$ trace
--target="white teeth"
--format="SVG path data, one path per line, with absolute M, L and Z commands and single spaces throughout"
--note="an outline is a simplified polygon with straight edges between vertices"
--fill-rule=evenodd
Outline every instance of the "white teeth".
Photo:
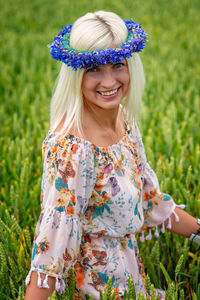
M 108 92 L 101 92 L 99 93 L 105 96 L 107 96 L 112 95 L 116 93 L 118 89 L 115 89 L 115 90 Z

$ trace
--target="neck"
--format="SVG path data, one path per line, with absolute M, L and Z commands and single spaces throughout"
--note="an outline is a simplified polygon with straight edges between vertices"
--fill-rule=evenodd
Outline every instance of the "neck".
M 118 128 L 119 123 L 122 118 L 122 112 L 119 106 L 115 108 L 106 110 L 99 107 L 94 107 L 86 105 L 84 105 L 83 120 L 83 124 L 87 125 L 85 126 L 93 124 L 102 128 L 102 129 L 106 129 L 117 130 Z
M 122 109 L 119 106 L 113 109 L 106 110 L 98 107 L 84 106 L 83 117 L 83 138 L 91 142 L 96 145 L 106 147 L 115 144 L 120 141 L 125 132 L 125 126 Z

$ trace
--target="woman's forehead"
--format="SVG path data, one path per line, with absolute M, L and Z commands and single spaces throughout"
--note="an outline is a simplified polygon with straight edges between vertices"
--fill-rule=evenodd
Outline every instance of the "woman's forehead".
M 116 63 L 110 63 L 110 62 L 107 64 L 100 65 L 96 65 L 89 67 L 86 69 L 85 68 L 85 72 L 89 69 L 94 68 L 98 68 L 105 69 L 110 67 L 114 67 L 112 66 L 122 63 L 127 65 L 127 63 L 128 65 L 127 60 L 122 60 Z

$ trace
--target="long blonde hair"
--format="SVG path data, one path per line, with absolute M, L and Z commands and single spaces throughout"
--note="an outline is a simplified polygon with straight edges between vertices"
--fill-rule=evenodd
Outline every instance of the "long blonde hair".
M 105 49 L 110 48 L 112 44 L 119 46 L 127 40 L 128 31 L 124 22 L 119 16 L 111 12 L 100 11 L 93 13 L 88 13 L 76 21 L 73 26 L 70 37 L 70 46 L 76 49 L 83 50 L 88 50 Z M 50 122 L 51 130 L 54 132 L 63 119 L 65 120 L 61 131 L 69 131 L 73 125 L 79 133 L 82 134 L 82 118 L 83 100 L 81 87 L 84 70 L 80 69 L 75 71 L 68 67 L 63 63 L 58 77 L 57 82 L 50 106 Z M 130 87 L 129 92 L 125 100 L 124 106 L 129 120 L 138 119 L 141 108 L 141 100 L 145 82 L 143 67 L 138 53 L 134 53 L 132 57 L 127 59 L 128 67 L 130 75 Z

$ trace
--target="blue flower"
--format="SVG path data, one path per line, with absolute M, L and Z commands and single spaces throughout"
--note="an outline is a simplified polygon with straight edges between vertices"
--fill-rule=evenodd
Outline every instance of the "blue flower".
M 63 62 L 68 66 L 73 68 L 73 70 L 82 69 L 87 69 L 88 67 L 105 65 L 109 63 L 113 63 L 114 64 L 132 56 L 133 52 L 139 52 L 143 50 L 146 44 L 147 40 L 147 35 L 139 24 L 131 19 L 130 21 L 124 20 L 126 26 L 128 30 L 128 36 L 126 42 L 121 44 L 119 47 L 106 49 L 107 50 L 100 49 L 93 51 L 87 51 L 79 50 L 71 48 L 69 44 L 70 36 L 72 25 L 70 24 L 66 27 L 60 30 L 59 34 L 55 37 L 53 43 L 49 46 L 50 50 L 50 53 L 54 59 L 59 60 Z

